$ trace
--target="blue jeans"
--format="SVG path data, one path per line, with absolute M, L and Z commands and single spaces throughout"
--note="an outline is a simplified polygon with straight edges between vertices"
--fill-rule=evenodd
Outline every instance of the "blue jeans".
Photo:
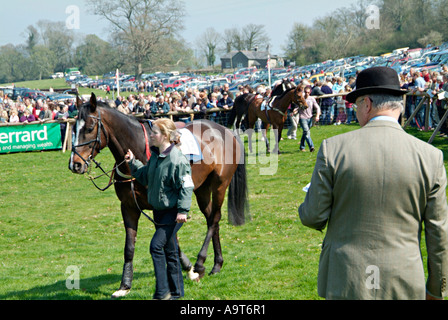
M 426 114 L 426 110 L 428 103 L 429 102 L 425 102 L 422 106 L 418 112 L 416 116 L 416 119 L 420 128 L 423 128 L 425 125 Z M 422 99 L 422 97 L 416 97 L 415 106 L 416 109 L 418 105 L 419 105 Z M 430 115 L 428 119 L 429 121 L 429 127 L 432 127 L 432 123 Z
M 321 124 L 323 125 L 327 125 L 331 124 L 331 117 L 332 115 L 331 110 L 331 106 L 321 106 L 321 113 L 322 111 L 321 120 Z
M 177 212 L 166 214 L 169 218 L 165 217 L 161 220 L 157 218 L 155 213 L 155 221 L 164 225 L 156 225 L 156 230 L 150 244 L 150 252 L 152 257 L 156 281 L 156 288 L 154 296 L 154 299 L 161 299 L 170 293 L 173 298 L 180 298 L 184 296 L 184 287 L 182 271 L 179 256 L 178 244 L 176 235 L 183 224 L 175 223 Z M 162 224 L 164 223 L 168 223 L 168 220 L 170 224 Z
M 348 108 L 346 109 L 347 113 L 347 122 L 345 123 L 349 124 L 351 123 L 354 117 L 354 112 L 353 108 Z
M 303 132 L 300 145 L 300 150 L 304 150 L 306 146 L 305 147 L 305 142 L 307 143 L 310 149 L 314 148 L 314 146 L 313 142 L 311 138 L 310 130 L 312 126 L 312 118 L 310 119 L 301 119 L 299 120 L 301 128 L 302 128 Z

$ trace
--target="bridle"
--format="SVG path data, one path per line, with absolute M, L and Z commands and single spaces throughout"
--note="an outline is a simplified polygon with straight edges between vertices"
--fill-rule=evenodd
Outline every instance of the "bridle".
M 296 87 L 294 94 L 294 97 L 292 103 L 298 106 L 298 108 L 302 110 L 306 110 L 308 107 L 305 103 L 304 105 L 300 98 L 297 94 L 297 93 L 301 95 L 302 93 L 302 91 L 299 91 L 297 88 L 299 87 Z M 303 96 L 301 97 L 305 100 Z M 306 101 L 305 102 L 306 104 Z
M 95 150 L 96 150 L 98 154 L 101 152 L 101 144 L 102 146 L 101 133 L 103 132 L 108 144 L 109 140 L 106 130 L 102 122 L 100 109 L 97 109 L 98 116 L 88 115 L 88 117 L 97 120 L 97 134 L 95 139 L 76 145 L 75 144 L 75 134 L 73 135 L 72 152 L 76 155 L 86 164 L 88 169 L 90 169 L 90 163 L 92 162 L 104 173 L 98 176 L 93 177 L 89 174 L 88 176 L 89 180 L 93 183 L 96 188 L 101 191 L 104 191 L 114 184 L 113 178 L 113 174 L 109 175 L 112 172 L 125 162 L 125 160 L 121 163 L 117 165 L 116 164 L 112 170 L 106 172 L 98 161 L 96 161 L 93 155 Z M 93 144 L 89 158 L 85 159 L 77 150 L 77 148 Z M 95 180 L 103 176 L 106 176 L 110 178 L 108 185 L 104 188 L 100 188 L 95 182 Z
M 99 109 L 98 110 L 98 116 L 88 115 L 89 118 L 92 118 L 97 120 L 97 134 L 94 140 L 92 140 L 76 145 L 75 144 L 75 134 L 73 135 L 72 146 L 72 152 L 82 159 L 82 160 L 89 168 L 90 164 L 90 161 L 93 161 L 96 165 L 100 164 L 95 161 L 93 154 L 96 149 L 99 154 L 101 150 L 101 132 L 103 132 L 107 140 L 108 140 L 107 132 L 106 131 L 103 124 L 102 125 L 101 113 Z M 92 147 L 91 148 L 91 153 L 87 159 L 86 159 L 76 150 L 77 148 L 92 144 L 93 143 L 94 143 Z
M 116 183 L 130 183 L 132 193 L 136 206 L 140 212 L 156 226 L 164 226 L 168 224 L 161 224 L 157 223 L 141 209 L 138 203 L 135 190 L 134 177 L 124 175 L 118 168 L 127 161 L 125 160 L 118 164 L 115 164 L 112 170 L 106 172 L 101 166 L 101 164 L 95 160 L 93 156 L 94 151 L 98 146 L 97 152 L 100 153 L 101 149 L 101 132 L 103 132 L 107 140 L 107 145 L 110 141 L 105 128 L 102 123 L 100 110 L 97 108 L 98 116 L 89 115 L 89 117 L 97 120 L 97 134 L 96 139 L 76 145 L 74 144 L 75 136 L 73 136 L 72 152 L 82 159 L 89 169 L 91 160 L 104 174 L 94 177 L 88 174 L 88 178 L 98 190 L 103 192 Z M 91 153 L 87 159 L 84 159 L 76 150 L 76 148 L 92 144 L 94 142 Z M 104 176 L 109 177 L 109 183 L 105 188 L 101 188 L 96 184 L 95 180 Z M 149 143 L 147 139 L 147 132 L 145 127 L 142 122 L 143 131 L 144 131 L 146 142 L 146 154 L 149 162 L 150 153 L 149 148 Z M 115 180 L 113 175 L 117 172 L 120 177 L 127 179 L 125 180 Z M 147 123 L 152 131 L 153 126 L 152 122 L 148 120 Z

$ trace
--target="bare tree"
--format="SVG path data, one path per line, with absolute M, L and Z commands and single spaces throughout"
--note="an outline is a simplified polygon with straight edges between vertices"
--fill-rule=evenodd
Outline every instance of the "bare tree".
M 224 34 L 222 38 L 224 42 L 226 49 L 227 53 L 233 49 L 238 51 L 247 50 L 252 50 L 256 47 L 265 47 L 269 45 L 270 40 L 265 30 L 264 31 L 265 26 L 263 25 L 248 24 L 240 29 L 236 28 L 232 28 L 224 30 Z
M 238 51 L 243 50 L 245 50 L 243 37 L 240 31 L 236 28 L 225 29 L 224 32 L 223 40 L 225 43 L 227 53 L 232 51 L 233 49 Z
M 270 39 L 265 30 L 264 31 L 265 26 L 263 25 L 247 24 L 242 30 L 243 37 L 245 45 L 246 50 L 252 50 L 256 47 L 261 47 L 261 46 L 265 47 L 269 45 Z
M 213 27 L 209 27 L 197 40 L 199 49 L 200 49 L 206 58 L 208 66 L 214 66 L 216 59 L 216 50 L 221 39 L 220 35 Z
M 156 47 L 160 45 L 163 41 L 183 29 L 182 19 L 184 15 L 184 2 L 180 0 L 86 0 L 91 10 L 111 23 L 114 29 L 114 36 L 119 43 L 121 43 L 121 47 L 126 49 L 126 55 L 133 65 L 138 80 L 143 72 L 142 64 L 151 59 L 156 59 L 153 53 L 157 52 Z

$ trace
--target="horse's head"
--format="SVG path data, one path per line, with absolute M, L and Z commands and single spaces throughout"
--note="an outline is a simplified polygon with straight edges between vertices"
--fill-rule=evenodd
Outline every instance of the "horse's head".
M 300 109 L 304 110 L 308 108 L 308 106 L 306 100 L 304 96 L 304 90 L 303 86 L 299 85 L 294 90 L 294 92 L 293 103 L 297 105 Z
M 79 98 L 77 99 L 78 117 L 73 132 L 73 140 L 72 151 L 69 164 L 69 168 L 73 173 L 82 174 L 86 173 L 90 163 L 100 151 L 102 149 L 107 145 L 107 136 L 102 121 L 101 114 L 95 94 L 92 93 L 90 100 L 83 104 Z

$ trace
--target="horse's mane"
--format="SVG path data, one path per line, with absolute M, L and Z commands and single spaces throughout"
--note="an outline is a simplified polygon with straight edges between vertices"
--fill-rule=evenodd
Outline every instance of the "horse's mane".
M 296 87 L 292 87 L 294 88 L 289 88 L 283 92 L 280 96 L 277 97 L 277 99 L 281 99 L 287 94 L 291 91 L 296 89 Z
M 127 119 L 133 122 L 137 122 L 140 121 L 136 118 L 123 113 L 112 107 L 109 103 L 101 101 L 97 101 L 97 107 L 104 109 L 113 113 L 114 117 L 120 117 L 124 119 Z M 91 104 L 89 100 L 88 102 L 84 103 L 79 109 L 78 118 L 84 120 L 85 122 L 90 114 L 90 108 Z

